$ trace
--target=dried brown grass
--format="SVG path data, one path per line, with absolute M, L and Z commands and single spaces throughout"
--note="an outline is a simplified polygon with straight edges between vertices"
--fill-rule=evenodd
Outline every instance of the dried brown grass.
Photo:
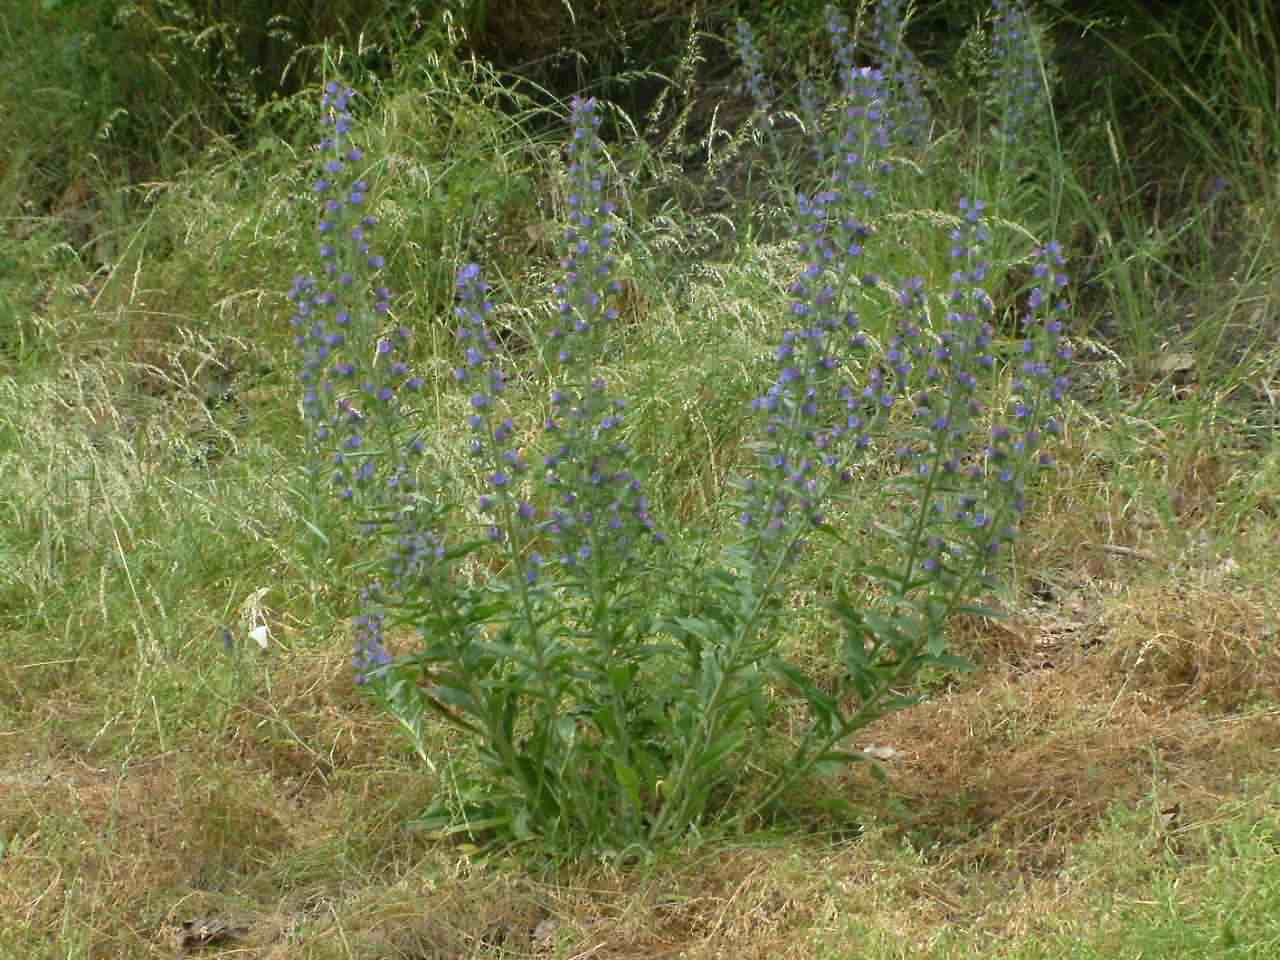
M 202 954 L 240 958 L 541 956 L 656 957 L 805 957 L 846 938 L 852 924 L 906 950 L 921 950 L 958 923 L 1000 941 L 1058 923 L 1088 899 L 1072 865 L 1117 809 L 1152 811 L 1133 857 L 1197 857 L 1201 826 L 1248 792 L 1250 781 L 1280 775 L 1280 668 L 1273 654 L 1274 623 L 1260 599 L 1216 585 L 1146 583 L 1106 596 L 1097 591 L 1065 598 L 1049 612 L 994 623 L 973 618 L 956 624 L 955 643 L 982 666 L 931 702 L 883 720 L 867 736 L 899 754 L 884 765 L 886 784 L 858 772 L 836 783 L 853 810 L 863 811 L 858 840 L 798 831 L 737 845 L 715 841 L 647 867 L 622 869 L 586 864 L 538 882 L 514 863 L 473 860 L 466 851 L 405 829 L 432 798 L 433 783 L 405 753 L 392 722 L 352 689 L 345 651 L 300 649 L 273 654 L 269 684 L 241 700 L 214 742 L 185 741 L 160 755 L 113 762 L 51 732 L 88 706 L 71 702 L 29 710 L 49 754 L 30 757 L 12 735 L 0 739 L 0 835 L 11 839 L 0 878 L 0 910 L 48 938 L 76 929 L 93 957 L 172 957 L 182 942 L 182 924 L 213 916 L 244 927 L 244 933 Z
M 988 635 L 997 659 L 969 685 L 950 696 L 888 718 L 874 729 L 875 742 L 892 745 L 905 759 L 890 768 L 890 782 L 909 813 L 901 823 L 903 834 L 950 864 L 980 865 L 1036 874 L 1058 868 L 1112 806 L 1156 798 L 1203 816 L 1232 794 L 1245 776 L 1280 772 L 1275 749 L 1280 743 L 1280 668 L 1264 608 L 1244 597 L 1219 591 L 1144 587 L 1110 602 L 1093 623 L 1079 623 L 1076 629 L 995 626 Z

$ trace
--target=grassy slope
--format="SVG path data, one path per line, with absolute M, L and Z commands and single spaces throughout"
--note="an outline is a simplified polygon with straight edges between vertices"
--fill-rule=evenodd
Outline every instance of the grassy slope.
M 167 957 L 207 919 L 242 927 L 207 953 L 231 957 L 679 956 L 963 957 L 1274 956 L 1280 912 L 1280 693 L 1275 582 L 1280 449 L 1275 437 L 1277 198 L 1246 145 L 1223 144 L 1196 108 L 1149 86 L 1155 122 L 1182 121 L 1196 170 L 1225 171 L 1235 192 L 1219 207 L 1165 206 L 1149 197 L 1150 171 L 1084 136 L 1070 146 L 1060 230 L 1094 283 L 1080 294 L 1081 385 L 1058 471 L 1037 493 L 1002 622 L 957 622 L 952 642 L 981 665 L 976 674 L 936 680 L 928 703 L 878 724 L 859 745 L 892 748 L 884 783 L 861 773 L 813 786 L 790 821 L 742 838 L 709 836 L 638 868 L 582 863 L 535 876 L 516 860 L 482 859 L 405 827 L 448 779 L 423 772 L 392 725 L 352 689 L 345 625 L 356 540 L 335 525 L 331 552 L 317 552 L 299 521 L 296 401 L 281 292 L 305 257 L 309 221 L 302 158 L 281 142 L 210 151 L 186 172 L 147 185 L 140 215 L 118 224 L 109 261 L 91 277 L 94 250 L 69 251 L 65 216 L 13 211 L 3 290 L 9 318 L 0 388 L 0 917 L 0 957 Z M 716 495 L 741 452 L 743 404 L 760 385 L 767 348 L 783 327 L 790 249 L 746 235 L 747 216 L 682 213 L 679 177 L 661 152 L 618 147 L 640 172 L 625 198 L 638 214 L 619 379 L 635 398 L 634 437 L 641 450 L 679 449 L 657 476 L 659 506 L 684 529 L 717 529 Z M 368 107 L 370 156 L 382 156 L 375 191 L 400 314 L 414 322 L 416 361 L 433 384 L 423 414 L 443 449 L 458 432 L 462 403 L 441 375 L 451 363 L 444 297 L 453 264 L 483 254 L 516 294 L 506 312 L 516 337 L 548 308 L 557 197 L 555 144 L 529 137 L 541 118 L 531 109 L 514 123 L 482 97 L 486 78 L 427 79 L 424 71 Z M 933 223 L 951 211 L 976 145 L 952 134 L 934 146 L 929 175 L 899 184 L 900 216 L 880 234 L 891 269 L 947 275 Z M 1032 196 L 998 212 L 1018 222 L 1045 222 L 1050 207 Z M 795 652 L 821 658 L 821 638 L 798 636 Z M 264 621 L 272 632 L 264 651 L 247 634 Z M 99 231 L 112 215 L 105 200 L 90 207 Z M 447 737 L 432 760 L 448 767 Z

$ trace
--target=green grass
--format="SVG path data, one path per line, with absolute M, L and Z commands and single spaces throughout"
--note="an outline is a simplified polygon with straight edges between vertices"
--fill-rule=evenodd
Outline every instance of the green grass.
M 956 622 L 951 643 L 979 665 L 972 675 L 930 677 L 927 703 L 875 725 L 857 745 L 892 748 L 879 780 L 864 770 L 804 784 L 788 818 L 743 835 L 710 832 L 627 868 L 603 861 L 540 866 L 431 837 L 412 821 L 451 790 L 452 734 L 430 729 L 427 766 L 351 682 L 347 630 L 365 547 L 348 520 L 328 518 L 325 550 L 309 528 L 285 289 L 310 254 L 304 123 L 312 97 L 281 100 L 247 140 L 205 132 L 131 182 L 116 167 L 93 176 L 92 201 L 60 206 L 94 149 L 63 112 L 17 127 L 34 89 L 74 88 L 57 63 L 0 87 L 10 153 L 0 170 L 8 202 L 0 244 L 0 909 L 0 957 L 172 957 L 190 922 L 219 918 L 245 929 L 205 955 L 275 958 L 730 955 L 851 958 L 1270 957 L 1280 942 L 1278 623 L 1275 577 L 1280 500 L 1277 196 L 1271 170 L 1280 115 L 1271 95 L 1275 36 L 1261 3 L 1215 9 L 1206 27 L 1105 33 L 1105 54 L 1124 67 L 1114 90 L 1060 110 L 1061 147 L 1042 143 L 1038 178 L 997 209 L 1009 251 L 1051 229 L 1067 244 L 1080 290 L 1073 331 L 1082 359 L 1059 470 L 1038 489 L 1001 604 L 1007 620 Z M 631 442 L 653 461 L 654 511 L 715 544 L 726 531 L 725 481 L 746 459 L 744 406 L 762 385 L 799 259 L 777 232 L 776 196 L 724 210 L 699 208 L 703 189 L 674 189 L 675 157 L 700 155 L 699 122 L 724 93 L 688 80 L 671 96 L 694 104 L 662 151 L 637 145 L 620 118 L 614 157 L 641 157 L 623 194 L 637 218 L 613 378 L 632 397 Z M 413 362 L 429 380 L 421 416 L 445 460 L 458 466 L 464 398 L 449 384 L 451 273 L 463 259 L 484 259 L 512 297 L 497 313 L 514 343 L 531 339 L 550 313 L 560 195 L 558 107 L 548 92 L 423 52 L 405 56 L 363 111 L 397 312 L 414 327 Z M 936 87 L 953 123 L 893 186 L 895 213 L 880 226 L 886 270 L 947 280 L 945 225 L 985 146 L 964 90 L 940 71 Z M 818 668 L 830 640 L 810 624 L 787 638 L 788 650 Z M 850 527 L 876 519 L 875 470 Z M 9 19 L 0 42 L 15 50 L 36 26 Z M 995 290 L 1005 310 L 1021 278 L 1017 266 Z M 1220 175 L 1232 189 L 1206 204 L 1200 188 Z M 817 555 L 814 575 L 840 570 L 839 557 Z M 1181 87 L 1168 78 L 1189 68 L 1203 82 Z M 515 387 L 541 403 L 536 377 Z M 747 138 L 727 165 L 756 155 Z M 248 634 L 266 624 L 265 650 Z

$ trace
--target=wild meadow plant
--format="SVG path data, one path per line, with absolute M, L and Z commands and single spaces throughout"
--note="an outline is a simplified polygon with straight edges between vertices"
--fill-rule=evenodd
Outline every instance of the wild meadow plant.
M 999 134 L 1006 140 L 1016 141 L 1044 126 L 1050 119 L 1042 78 L 1042 61 L 1033 22 L 1022 0 L 992 0 L 992 58 L 994 69 L 992 80 L 992 96 Z
M 861 759 L 841 746 L 869 723 L 914 701 L 911 683 L 927 665 L 955 666 L 945 644 L 948 618 L 980 607 L 1014 538 L 1034 473 L 1052 463 L 1046 444 L 1059 430 L 1071 354 L 1063 338 L 1066 281 L 1060 249 L 1051 242 L 1035 253 L 1035 280 L 1020 317 L 1022 344 L 1005 401 L 997 389 L 1009 364 L 997 358 L 985 207 L 962 199 L 951 234 L 951 279 L 945 294 L 931 298 L 921 277 L 889 283 L 872 271 L 891 142 L 913 114 L 879 69 L 855 66 L 841 18 L 831 16 L 832 38 L 841 73 L 835 122 L 815 130 L 822 187 L 796 196 L 794 222 L 803 268 L 790 289 L 790 325 L 774 351 L 776 375 L 745 414 L 758 424 L 750 462 L 727 499 L 737 531 L 719 550 L 684 542 L 655 518 L 644 490 L 643 465 L 625 441 L 628 407 L 601 371 L 605 351 L 616 346 L 618 248 L 625 229 L 607 193 L 599 104 L 579 97 L 571 104 L 567 204 L 555 317 L 533 358 L 508 355 L 490 329 L 495 295 L 476 263 L 457 273 L 455 318 L 471 473 L 451 480 L 475 491 L 471 519 L 454 519 L 422 493 L 418 473 L 434 470 L 396 424 L 416 382 L 395 356 L 403 339 L 370 275 L 382 264 L 370 251 L 359 178 L 360 152 L 346 143 L 351 92 L 330 87 L 325 103 L 334 132 L 325 142 L 320 254 L 324 280 L 299 279 L 293 289 L 310 451 L 340 502 L 365 500 L 360 519 L 389 543 L 385 560 L 365 587 L 355 628 L 357 677 L 408 729 L 426 764 L 452 781 L 425 824 L 501 843 L 532 842 L 553 853 L 631 853 L 678 841 L 713 818 L 749 819 L 774 809 L 796 782 L 819 767 Z M 835 583 L 824 611 L 842 631 L 837 681 L 814 679 L 781 646 L 802 557 L 820 537 L 848 555 L 847 571 L 878 600 L 860 606 L 847 583 Z M 840 522 L 846 503 L 869 496 L 895 500 L 901 520 L 876 526 L 894 544 L 893 563 L 862 564 L 866 544 Z M 551 399 L 545 418 L 522 413 L 509 386 L 518 359 Z M 770 711 L 789 693 L 807 707 L 808 726 L 797 739 L 777 733 Z M 423 729 L 432 716 L 459 733 L 464 747 L 445 758 L 428 750 Z M 383 644 L 389 621 L 413 626 L 419 647 L 393 658 Z M 862 478 L 888 459 L 893 479 L 873 492 Z M 863 329 L 869 315 L 894 332 L 882 346 Z M 753 91 L 766 95 L 757 60 L 746 57 Z
M 401 356 L 410 334 L 406 327 L 389 327 L 382 322 L 389 315 L 391 291 L 370 281 L 386 265 L 383 257 L 372 250 L 371 237 L 378 219 L 365 211 L 369 184 L 358 173 L 365 154 L 351 139 L 353 90 L 330 82 L 323 96 L 322 114 L 327 134 L 318 146 L 322 169 L 312 188 L 322 207 L 317 248 L 322 277 L 298 275 L 288 295 L 296 310 L 291 320 L 296 346 L 301 354 L 302 410 L 307 429 L 308 464 L 312 489 L 327 483 L 343 501 L 360 501 L 367 507 L 383 503 L 386 490 L 413 484 L 414 462 L 424 452 L 421 437 L 403 437 L 398 401 L 402 393 L 418 391 L 424 381 L 411 375 Z M 319 510 L 312 511 L 311 522 L 319 519 Z
M 999 191 L 1011 194 L 1017 183 L 1043 164 L 1048 138 L 1055 128 L 1048 90 L 1049 75 L 1046 70 L 1037 27 L 1022 0 L 991 0 L 991 75 L 987 101 L 992 121 L 988 133 L 994 140 Z
M 900 118 L 900 137 L 903 142 L 915 146 L 921 146 L 927 141 L 931 119 L 930 109 L 923 91 L 923 70 L 914 53 L 906 43 L 905 36 L 908 23 L 905 0 L 878 0 L 875 15 L 875 43 L 881 58 L 883 72 L 896 104 L 896 111 Z

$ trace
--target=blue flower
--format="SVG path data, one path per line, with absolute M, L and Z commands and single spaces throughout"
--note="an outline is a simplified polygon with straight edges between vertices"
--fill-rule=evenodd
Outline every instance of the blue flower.
M 407 328 L 382 329 L 382 320 L 389 312 L 389 290 L 373 285 L 372 274 L 385 265 L 384 257 L 370 252 L 368 240 L 377 218 L 360 212 L 370 185 L 357 176 L 354 165 L 363 160 L 363 152 L 351 143 L 353 90 L 331 81 L 322 97 L 322 119 L 329 130 L 321 142 L 321 164 L 326 174 L 312 184 L 324 212 L 318 228 L 323 240 L 318 247 L 325 287 L 313 277 L 297 276 L 289 295 L 297 310 L 291 322 L 302 359 L 300 376 L 304 389 L 303 409 L 316 462 L 329 451 L 354 448 L 364 443 L 367 430 L 375 427 L 397 453 L 386 466 L 387 476 L 401 476 L 420 451 L 418 437 L 404 438 L 397 397 L 409 379 L 407 367 L 398 357 L 410 339 Z M 360 491 L 377 499 L 385 496 L 386 484 L 378 481 L 379 469 L 365 461 L 358 465 L 340 462 L 335 484 L 341 497 L 350 498 Z M 350 416 L 349 389 L 354 382 L 368 399 L 370 419 Z
M 883 70 L 888 101 L 894 105 L 893 132 L 900 141 L 915 146 L 921 146 L 927 139 L 930 123 L 930 109 L 921 89 L 923 72 L 914 54 L 905 42 L 907 25 L 905 0 L 878 0 L 875 17 L 875 39 L 883 60 Z
M 1007 144 L 1026 142 L 1048 118 L 1048 96 L 1043 84 L 1040 54 L 1034 25 L 1022 0 L 992 0 L 992 56 L 995 68 L 992 80 L 992 89 L 1000 134 Z
M 391 663 L 392 659 L 385 648 L 383 638 L 384 615 L 378 611 L 361 613 L 354 618 L 355 650 L 352 661 L 357 684 L 366 684 L 379 675 L 380 671 Z M 362 605 L 368 611 L 373 609 L 372 601 L 378 592 L 376 587 L 362 592 Z

